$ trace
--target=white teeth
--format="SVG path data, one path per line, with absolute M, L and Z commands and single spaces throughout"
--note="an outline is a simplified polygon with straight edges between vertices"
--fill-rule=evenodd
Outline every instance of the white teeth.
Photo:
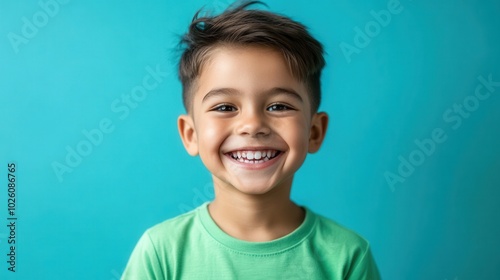
M 279 151 L 273 150 L 264 150 L 260 151 L 239 151 L 231 152 L 231 156 L 235 159 L 241 162 L 250 163 L 261 163 L 269 160 L 274 157 L 275 157 L 278 152 Z
M 247 159 L 249 160 L 253 160 L 254 158 L 254 153 L 252 151 L 248 151 L 247 154 Z
M 254 157 L 256 160 L 260 160 L 262 155 L 263 154 L 259 151 L 257 151 L 256 153 L 255 151 Z

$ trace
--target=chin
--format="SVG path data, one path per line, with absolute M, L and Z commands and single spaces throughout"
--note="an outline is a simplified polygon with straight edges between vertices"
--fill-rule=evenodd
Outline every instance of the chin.
M 268 182 L 256 182 L 256 180 L 252 180 L 249 182 L 239 182 L 239 184 L 233 186 L 234 188 L 243 193 L 251 195 L 262 195 L 267 193 L 277 188 L 277 186 Z

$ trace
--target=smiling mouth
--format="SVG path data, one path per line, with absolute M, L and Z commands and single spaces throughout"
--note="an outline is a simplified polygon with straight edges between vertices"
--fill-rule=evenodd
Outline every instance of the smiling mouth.
M 231 157 L 233 159 L 239 162 L 246 163 L 254 163 L 252 164 L 262 163 L 266 162 L 276 157 L 283 152 L 276 150 L 269 150 L 253 151 L 243 150 L 241 151 L 235 151 L 227 153 L 227 155 Z

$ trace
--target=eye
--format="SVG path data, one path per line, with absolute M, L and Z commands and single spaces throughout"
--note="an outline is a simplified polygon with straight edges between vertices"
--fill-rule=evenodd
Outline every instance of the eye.
M 226 104 L 222 104 L 213 108 L 212 111 L 223 112 L 231 112 L 236 111 L 236 108 L 233 106 Z
M 271 104 L 267 109 L 269 111 L 281 111 L 294 110 L 293 108 L 287 105 L 279 103 L 273 103 L 275 104 Z

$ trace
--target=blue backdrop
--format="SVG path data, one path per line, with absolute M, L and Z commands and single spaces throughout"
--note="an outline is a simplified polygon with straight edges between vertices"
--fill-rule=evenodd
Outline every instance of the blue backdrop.
M 231 1 L 159 1 L 78 1 L 62 0 L 14 1 L 0 0 L 0 279 L 118 279 L 137 240 L 146 228 L 192 209 L 213 196 L 210 176 L 198 158 L 192 158 L 185 152 L 177 133 L 176 117 L 183 112 L 176 72 L 178 36 L 185 32 L 194 12 L 203 5 L 215 11 L 223 10 Z M 324 100 L 321 109 L 328 112 L 332 120 L 325 143 L 320 152 L 309 157 L 296 177 L 292 194 L 294 200 L 355 230 L 371 241 L 374 254 L 384 279 L 499 279 L 500 218 L 500 125 L 500 5 L 498 1 L 432 1 L 390 0 L 286 1 L 268 0 L 269 8 L 303 22 L 324 45 L 328 53 L 323 79 Z M 13 251 L 15 255 L 15 273 L 8 270 Z

